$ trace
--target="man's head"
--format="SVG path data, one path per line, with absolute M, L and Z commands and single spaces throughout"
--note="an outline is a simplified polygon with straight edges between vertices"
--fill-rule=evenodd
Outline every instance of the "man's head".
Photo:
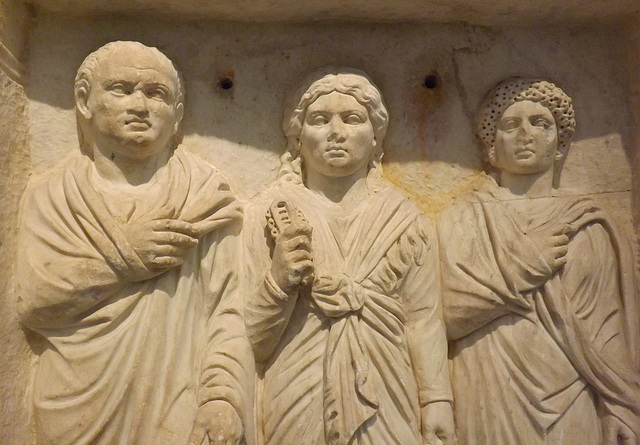
M 171 61 L 158 50 L 137 42 L 117 41 L 105 45 L 89 55 L 81 65 L 76 76 L 74 88 L 78 128 L 81 150 L 90 156 L 98 149 L 133 159 L 145 159 L 169 147 L 173 148 L 178 143 L 180 126 L 184 111 L 184 93 L 181 77 Z

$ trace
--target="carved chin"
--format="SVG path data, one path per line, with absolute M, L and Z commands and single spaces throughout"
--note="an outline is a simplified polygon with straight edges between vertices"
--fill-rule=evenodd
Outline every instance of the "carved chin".
M 349 160 L 347 157 L 331 157 L 325 160 L 325 161 L 328 166 L 336 168 L 340 168 L 344 167 L 348 164 Z
M 152 133 L 148 131 L 131 131 L 121 135 L 121 141 L 125 144 L 135 144 L 147 146 L 155 140 Z

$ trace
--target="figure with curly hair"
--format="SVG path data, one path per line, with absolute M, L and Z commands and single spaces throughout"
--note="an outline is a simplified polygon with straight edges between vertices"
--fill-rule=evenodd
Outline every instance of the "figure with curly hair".
M 347 69 L 324 68 L 309 75 L 291 97 L 285 110 L 283 127 L 288 143 L 277 184 L 262 196 L 246 211 L 245 233 L 252 258 L 245 262 L 252 267 L 247 280 L 253 290 L 246 293 L 245 312 L 247 329 L 259 367 L 257 399 L 259 442 L 270 445 L 293 444 L 318 445 L 379 444 L 416 445 L 437 443 L 438 438 L 447 445 L 453 442 L 453 425 L 446 339 L 439 300 L 438 259 L 435 233 L 421 211 L 396 189 L 383 181 L 380 173 L 383 141 L 389 118 L 380 92 L 363 72 Z
M 640 381 L 638 371 L 638 312 L 632 258 L 625 242 L 607 214 L 592 200 L 558 189 L 559 172 L 576 127 L 572 100 L 556 85 L 542 80 L 513 78 L 500 83 L 487 96 L 478 116 L 477 133 L 484 146 L 487 160 L 498 173 L 498 183 L 492 180 L 482 189 L 464 197 L 441 215 L 438 226 L 440 238 L 444 316 L 450 341 L 457 427 L 460 440 L 466 445 L 636 444 L 640 428 Z

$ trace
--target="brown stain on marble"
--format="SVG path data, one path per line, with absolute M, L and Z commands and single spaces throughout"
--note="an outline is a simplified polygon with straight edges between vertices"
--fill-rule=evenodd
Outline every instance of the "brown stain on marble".
M 429 145 L 442 139 L 448 129 L 448 121 L 443 110 L 445 109 L 446 89 L 437 71 L 433 70 L 427 74 L 421 83 L 412 87 L 408 92 L 407 102 L 410 108 L 407 111 L 407 115 L 414 123 L 417 133 L 418 138 L 417 142 L 422 150 L 428 150 Z M 437 82 L 430 88 L 424 85 L 428 79 Z
M 437 218 L 439 214 L 455 202 L 456 198 L 462 195 L 478 190 L 490 180 L 484 172 L 472 172 L 461 180 L 456 182 L 456 186 L 448 190 L 438 190 L 434 189 L 430 192 L 419 190 L 415 187 L 415 175 L 409 176 L 403 166 L 397 163 L 389 163 L 384 165 L 384 178 L 412 199 L 425 214 L 425 215 L 433 220 Z M 423 160 L 417 168 L 421 176 L 425 178 L 425 181 L 430 181 L 430 165 Z M 431 182 L 436 183 L 435 179 Z
M 408 122 L 415 128 L 416 135 L 415 146 L 404 154 L 399 153 L 384 162 L 384 177 L 410 197 L 424 212 L 427 216 L 434 219 L 459 196 L 475 189 L 487 179 L 483 172 L 470 172 L 465 175 L 452 186 L 440 189 L 437 184 L 441 183 L 436 176 L 433 166 L 437 159 L 437 154 L 433 152 L 435 145 L 446 137 L 450 129 L 447 102 L 447 88 L 437 70 L 433 70 L 405 91 L 405 111 Z M 424 81 L 429 78 L 438 80 L 434 88 L 427 88 Z

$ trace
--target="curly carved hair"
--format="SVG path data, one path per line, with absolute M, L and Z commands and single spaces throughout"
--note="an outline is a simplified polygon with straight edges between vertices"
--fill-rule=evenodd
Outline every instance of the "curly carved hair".
M 338 68 L 329 66 L 318 69 L 306 75 L 300 83 L 298 88 L 286 99 L 282 124 L 282 128 L 287 139 L 287 149 L 281 157 L 281 167 L 278 176 L 281 181 L 287 182 L 302 183 L 303 173 L 303 168 L 299 151 L 299 137 L 301 133 L 307 109 L 320 96 L 336 92 L 350 95 L 366 108 L 373 127 L 377 151 L 373 156 L 369 169 L 370 173 L 381 175 L 381 161 L 383 153 L 383 142 L 388 126 L 389 119 L 387 110 L 379 90 L 363 71 L 349 68 Z
M 507 108 L 517 102 L 524 101 L 530 101 L 539 103 L 548 109 L 552 114 L 556 122 L 558 134 L 558 151 L 564 155 L 568 150 L 575 131 L 576 121 L 571 98 L 564 93 L 561 89 L 552 83 L 547 81 L 514 77 L 501 82 L 488 93 L 484 100 L 477 117 L 476 129 L 478 137 L 482 140 L 487 158 L 492 164 L 495 157 L 495 137 L 497 129 L 497 124 L 502 115 Z

